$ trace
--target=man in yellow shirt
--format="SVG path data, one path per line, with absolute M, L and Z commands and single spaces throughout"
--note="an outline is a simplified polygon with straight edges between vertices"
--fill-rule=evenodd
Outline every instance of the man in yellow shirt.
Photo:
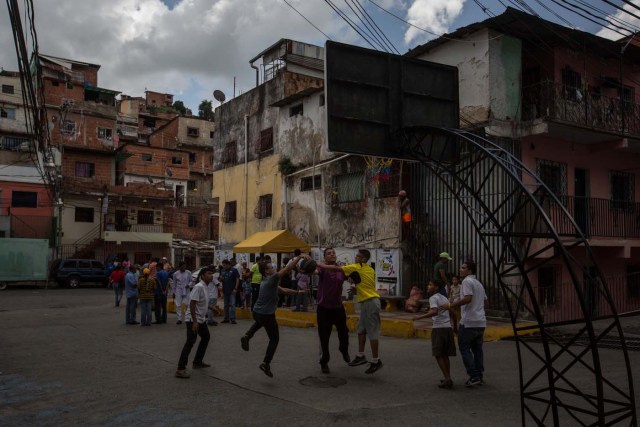
M 357 327 L 358 339 L 358 352 L 355 358 L 350 362 L 348 366 L 357 366 L 370 363 L 365 373 L 372 374 L 384 366 L 378 356 L 380 329 L 380 297 L 375 288 L 375 270 L 369 265 L 370 253 L 367 249 L 359 249 L 355 257 L 355 263 L 341 267 L 336 265 L 321 264 L 317 267 L 331 271 L 341 271 L 350 278 L 355 286 L 357 301 L 360 305 L 360 316 Z M 367 335 L 369 337 L 372 359 L 368 361 L 364 353 Z

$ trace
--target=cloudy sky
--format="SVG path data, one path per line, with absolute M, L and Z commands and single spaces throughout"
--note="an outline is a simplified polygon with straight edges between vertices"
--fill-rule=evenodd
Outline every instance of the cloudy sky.
M 401 54 L 435 36 L 429 33 L 442 34 L 505 11 L 503 4 L 518 2 L 502 0 L 219 0 L 33 0 L 35 7 L 35 26 L 41 53 L 93 63 L 100 64 L 99 86 L 142 97 L 146 89 L 173 94 L 195 112 L 201 99 L 213 99 L 212 91 L 220 88 L 231 99 L 236 78 L 235 94 L 250 90 L 255 84 L 255 74 L 247 62 L 264 49 L 282 38 L 289 38 L 323 46 L 327 36 L 337 41 L 370 47 L 330 6 L 330 2 L 353 17 L 348 5 L 364 7 Z M 544 0 L 530 0 L 531 7 L 543 17 L 557 22 L 562 18 L 579 28 L 595 33 L 603 28 Z M 0 68 L 17 71 L 16 55 L 6 5 L 3 1 L 0 10 Z M 632 22 L 635 18 L 598 0 L 586 0 L 606 14 L 617 14 L 626 22 Z M 619 0 L 614 3 L 640 14 L 638 10 Z M 603 30 L 601 35 L 619 39 L 618 34 Z M 391 13 L 427 31 L 417 29 L 394 17 Z M 304 15 L 317 29 L 299 15 Z

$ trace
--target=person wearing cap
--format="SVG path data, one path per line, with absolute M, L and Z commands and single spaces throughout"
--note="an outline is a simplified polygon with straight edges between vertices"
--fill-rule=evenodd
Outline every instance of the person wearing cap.
M 151 326 L 152 312 L 152 306 L 154 299 L 154 293 L 157 286 L 156 279 L 150 277 L 150 269 L 146 267 L 143 271 L 143 275 L 139 278 L 138 283 L 139 297 L 141 308 L 141 326 Z
M 186 369 L 189 355 L 199 335 L 200 341 L 193 360 L 193 369 L 198 369 L 207 368 L 211 366 L 203 361 L 210 338 L 210 334 L 206 322 L 206 316 L 209 303 L 208 297 L 207 286 L 213 279 L 213 271 L 210 267 L 206 267 L 200 270 L 198 283 L 193 288 L 189 297 L 189 302 L 185 316 L 187 338 L 180 355 L 178 366 L 175 376 L 179 378 L 189 378 L 190 376 Z
M 441 252 L 439 255 L 439 259 L 434 266 L 434 273 L 433 278 L 435 282 L 438 286 L 438 292 L 444 296 L 448 298 L 447 285 L 448 287 L 447 268 L 447 263 L 453 259 L 447 252 Z

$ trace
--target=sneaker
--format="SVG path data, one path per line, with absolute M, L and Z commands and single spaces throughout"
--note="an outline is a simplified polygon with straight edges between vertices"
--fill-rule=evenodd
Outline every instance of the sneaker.
M 270 369 L 270 365 L 267 363 L 263 363 L 258 367 L 269 377 L 273 377 L 273 375 Z
M 190 374 L 188 373 L 186 369 L 178 369 L 175 373 L 175 377 L 180 378 L 190 378 Z
M 357 356 L 347 365 L 352 366 L 357 366 L 366 364 L 368 362 L 365 356 Z
M 177 325 L 182 324 L 182 321 L 180 320 L 179 319 L 176 323 Z
M 372 362 L 370 363 L 368 369 L 364 372 L 367 374 L 372 374 L 376 372 L 378 370 L 383 367 L 383 364 L 381 360 L 378 360 L 378 362 Z
M 351 358 L 348 352 L 344 352 L 346 353 L 342 353 L 343 360 L 348 364 L 351 362 Z
M 330 374 L 330 370 L 327 364 L 321 364 L 321 370 L 323 374 Z
M 249 337 L 245 335 L 242 337 L 241 338 L 241 346 L 244 351 L 249 351 Z
M 464 385 L 467 387 L 472 387 L 476 385 L 480 385 L 482 382 L 480 379 L 476 378 L 470 378 Z
M 211 365 L 203 362 L 193 362 L 193 369 L 198 369 L 207 368 L 211 367 Z
M 238 323 L 234 320 L 231 320 L 231 324 L 236 324 Z

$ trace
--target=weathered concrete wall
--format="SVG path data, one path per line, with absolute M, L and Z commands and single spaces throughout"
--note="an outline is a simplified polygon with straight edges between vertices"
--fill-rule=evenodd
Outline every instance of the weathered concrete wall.
M 505 35 L 498 38 L 492 38 L 489 42 L 489 67 L 490 71 L 489 75 L 490 95 L 490 109 L 492 118 L 500 120 L 519 120 L 521 112 L 521 87 L 522 65 L 522 42 L 518 39 Z

